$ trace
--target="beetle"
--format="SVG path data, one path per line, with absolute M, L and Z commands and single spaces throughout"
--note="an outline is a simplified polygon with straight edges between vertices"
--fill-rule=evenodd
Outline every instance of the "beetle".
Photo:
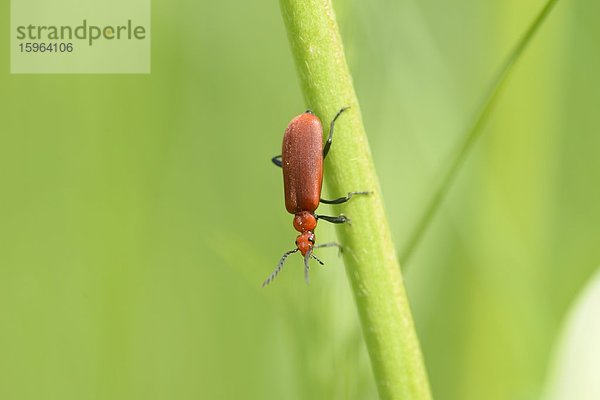
M 272 158 L 272 162 L 277 166 L 282 168 L 283 174 L 285 205 L 288 212 L 294 215 L 293 226 L 300 233 L 295 240 L 296 248 L 284 253 L 275 269 L 263 283 L 263 288 L 267 285 L 279 274 L 288 256 L 299 251 L 304 258 L 304 265 L 305 281 L 309 282 L 309 261 L 311 257 L 322 265 L 325 264 L 313 254 L 314 249 L 325 247 L 337 247 L 341 250 L 341 246 L 337 243 L 327 243 L 316 245 L 314 231 L 317 225 L 317 221 L 321 219 L 331 223 L 338 224 L 351 221 L 344 215 L 334 216 L 319 215 L 315 213 L 320 203 L 329 204 L 341 204 L 347 202 L 355 195 L 365 195 L 371 193 L 366 191 L 350 192 L 346 196 L 331 200 L 320 198 L 323 178 L 323 162 L 330 150 L 336 120 L 350 107 L 342 107 L 331 121 L 329 133 L 327 140 L 323 146 L 323 128 L 320 120 L 310 109 L 294 118 L 288 125 L 284 135 L 281 155 Z

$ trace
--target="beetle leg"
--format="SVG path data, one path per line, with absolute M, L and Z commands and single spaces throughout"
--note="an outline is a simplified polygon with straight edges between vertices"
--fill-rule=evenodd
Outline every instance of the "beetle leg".
M 282 156 L 280 155 L 274 157 L 270 160 L 277 166 L 280 167 L 282 167 Z
M 326 243 L 315 245 L 314 244 L 313 249 L 315 249 L 327 247 L 336 247 L 338 248 L 338 252 L 339 254 L 343 252 L 343 248 L 339 243 L 333 242 L 328 242 L 330 243 Z
M 323 158 L 324 160 L 329 151 L 332 141 L 333 134 L 334 130 L 334 126 L 337 119 L 344 111 L 350 108 L 349 105 L 348 107 L 344 107 L 338 111 L 338 112 L 332 120 L 330 126 L 330 128 L 328 138 L 323 149 Z
M 316 219 L 322 219 L 328 222 L 336 224 L 346 223 L 346 222 L 350 223 L 350 219 L 346 216 L 342 215 L 336 217 L 332 216 L 320 215 L 315 214 Z
M 347 202 L 351 199 L 353 195 L 367 195 L 372 193 L 373 192 L 365 191 L 359 191 L 355 192 L 349 192 L 347 196 L 346 197 L 342 197 L 335 199 L 332 200 L 320 199 L 320 202 L 326 204 L 341 204 Z

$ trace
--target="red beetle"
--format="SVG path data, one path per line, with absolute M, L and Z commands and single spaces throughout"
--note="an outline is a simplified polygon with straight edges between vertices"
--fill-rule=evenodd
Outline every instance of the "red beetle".
M 339 204 L 347 202 L 356 194 L 369 194 L 369 192 L 350 192 L 347 196 L 331 200 L 320 199 L 323 176 L 323 161 L 327 155 L 331 146 L 335 123 L 337 119 L 348 107 L 344 107 L 336 114 L 331 123 L 328 138 L 324 147 L 322 143 L 323 131 L 321 120 L 309 110 L 293 119 L 289 124 L 285 132 L 282 147 L 282 155 L 273 157 L 272 162 L 283 169 L 285 203 L 287 211 L 294 215 L 293 226 L 300 234 L 296 239 L 296 248 L 287 252 L 283 255 L 276 268 L 264 282 L 263 287 L 270 283 L 280 272 L 286 259 L 289 255 L 300 251 L 304 258 L 306 283 L 308 283 L 309 261 L 311 257 L 323 264 L 312 252 L 315 248 L 336 246 L 341 249 L 340 245 L 336 243 L 327 243 L 315 246 L 315 236 L 314 231 L 319 219 L 334 223 L 340 223 L 349 222 L 348 218 L 343 215 L 336 217 L 314 214 L 320 203 L 331 204 Z

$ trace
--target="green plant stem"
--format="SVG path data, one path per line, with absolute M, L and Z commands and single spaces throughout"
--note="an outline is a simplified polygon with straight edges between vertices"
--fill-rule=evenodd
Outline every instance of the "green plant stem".
M 541 25 L 548 15 L 557 0 L 548 0 L 544 6 L 521 37 L 500 68 L 487 93 L 473 121 L 453 155 L 449 164 L 447 164 L 438 185 L 436 185 L 423 212 L 411 234 L 407 243 L 400 253 L 400 260 L 405 267 L 410 260 L 423 235 L 433 219 L 454 181 L 457 174 L 477 140 L 481 135 L 484 127 L 514 66 L 519 59 Z
M 348 277 L 351 282 L 377 386 L 381 399 L 405 399 L 418 400 L 431 398 L 426 372 L 403 283 L 398 261 L 385 214 L 378 181 L 363 126 L 359 107 L 346 61 L 332 6 L 329 0 L 280 0 L 281 8 L 307 105 L 326 123 L 344 106 L 351 106 L 338 120 L 333 144 L 325 165 L 325 176 L 331 197 L 344 195 L 350 191 L 373 191 L 370 196 L 357 196 L 342 207 L 344 212 L 353 223 L 338 226 L 338 235 L 344 249 L 344 259 Z

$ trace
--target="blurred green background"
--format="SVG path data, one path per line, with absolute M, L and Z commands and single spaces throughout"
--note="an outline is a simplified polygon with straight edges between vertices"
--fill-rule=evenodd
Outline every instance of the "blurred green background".
M 279 278 L 265 291 L 259 287 L 285 250 L 292 248 L 295 234 L 283 204 L 281 173 L 268 159 L 279 152 L 283 131 L 289 120 L 305 109 L 277 2 L 153 1 L 151 75 L 10 75 L 9 70 L 9 1 L 2 0 L 0 47 L 0 343 L 0 399 L 364 399 L 377 396 L 345 272 L 334 251 L 319 253 L 327 266 L 313 269 L 311 286 L 304 285 L 300 257 L 293 257 Z M 438 399 L 539 399 L 554 344 L 568 306 L 600 262 L 600 24 L 600 3 L 594 0 L 560 1 L 514 70 L 481 137 L 404 273 L 434 396 Z M 470 122 L 499 66 L 545 2 L 541 1 L 338 0 L 334 3 L 398 250 L 403 248 L 438 177 Z M 318 227 L 321 241 L 334 240 L 334 231 L 328 226 Z

